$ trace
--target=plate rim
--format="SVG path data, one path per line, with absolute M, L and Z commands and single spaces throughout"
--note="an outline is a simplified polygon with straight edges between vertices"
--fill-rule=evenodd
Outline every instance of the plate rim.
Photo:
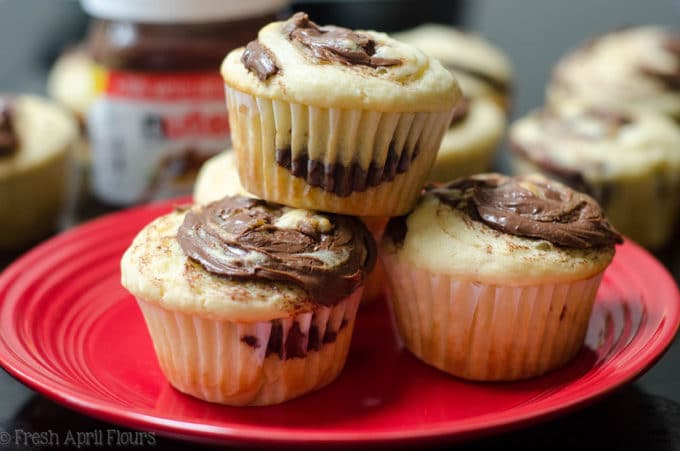
M 92 395 L 64 392 L 50 380 L 35 372 L 35 368 L 16 354 L 6 337 L 6 331 L 0 330 L 0 365 L 11 375 L 35 391 L 64 406 L 101 420 L 134 429 L 153 430 L 162 435 L 204 442 L 229 444 L 242 443 L 288 446 L 293 445 L 316 445 L 329 444 L 372 445 L 430 441 L 435 442 L 447 439 L 462 439 L 492 434 L 547 420 L 567 413 L 604 397 L 635 379 L 651 368 L 668 350 L 680 326 L 680 292 L 675 281 L 666 268 L 651 254 L 627 238 L 623 246 L 628 246 L 634 252 L 645 257 L 647 263 L 653 265 L 652 271 L 665 279 L 671 289 L 672 298 L 663 300 L 666 316 L 645 345 L 645 349 L 652 349 L 626 365 L 626 371 L 613 382 L 603 388 L 584 390 L 558 406 L 547 406 L 531 411 L 527 408 L 533 404 L 528 402 L 520 412 L 505 416 L 492 413 L 466 420 L 456 427 L 450 422 L 419 430 L 375 431 L 370 434 L 324 431 L 304 431 L 299 438 L 286 427 L 220 426 L 164 418 L 139 411 L 130 410 Z M 143 205 L 109 214 L 83 223 L 57 235 L 33 248 L 10 264 L 0 275 L 0 288 L 7 286 L 12 279 L 12 275 L 20 270 L 31 257 L 59 244 L 71 236 L 127 216 L 134 216 L 172 207 L 190 201 L 191 197 L 182 197 Z M 5 308 L 5 299 L 0 299 L 0 311 Z

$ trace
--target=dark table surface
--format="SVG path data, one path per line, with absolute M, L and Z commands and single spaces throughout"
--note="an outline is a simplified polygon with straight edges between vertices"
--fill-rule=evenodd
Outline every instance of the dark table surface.
M 509 55 L 515 67 L 517 92 L 514 111 L 519 116 L 542 103 L 544 86 L 552 65 L 560 54 L 586 37 L 620 25 L 654 23 L 677 26 L 680 21 L 680 0 L 634 1 L 583 0 L 564 2 L 546 2 L 538 0 L 488 1 L 468 1 L 458 16 L 466 28 L 477 30 L 499 44 Z M 680 450 L 680 346 L 677 339 L 660 361 L 638 380 L 607 397 L 571 414 L 516 431 L 460 445 L 442 444 L 437 449 L 463 448 L 476 450 L 545 449 Z M 0 0 L 0 91 L 25 91 L 43 93 L 47 68 L 60 48 L 79 39 L 85 27 L 84 17 L 74 1 L 16 0 Z M 33 432 L 53 431 L 62 439 L 69 432 L 117 429 L 122 432 L 126 429 L 100 422 L 58 405 L 29 389 L 0 369 L 0 438 L 6 433 L 16 436 L 18 430 Z M 656 255 L 680 282 L 680 238 Z M 83 202 L 76 206 L 66 223 L 71 225 L 107 211 L 90 202 Z M 188 444 L 156 436 L 153 446 L 162 449 L 186 449 Z M 26 442 L 18 444 L 14 441 L 8 445 L 0 442 L 0 449 L 39 449 Z M 373 2 L 384 8 L 413 7 L 414 2 Z M 0 254 L 0 270 L 10 263 L 18 254 Z M 503 169 L 504 158 L 501 152 L 498 164 Z

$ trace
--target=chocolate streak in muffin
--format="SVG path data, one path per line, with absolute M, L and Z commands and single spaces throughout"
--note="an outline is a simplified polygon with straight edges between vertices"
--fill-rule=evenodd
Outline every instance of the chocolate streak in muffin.
M 392 181 L 397 175 L 407 171 L 412 161 L 417 157 L 419 151 L 417 144 L 410 156 L 405 148 L 399 157 L 392 146 L 389 147 L 385 162 L 381 164 L 372 161 L 367 169 L 363 169 L 357 161 L 349 166 L 345 166 L 339 163 L 325 164 L 309 158 L 305 151 L 293 159 L 291 148 L 277 149 L 275 157 L 278 165 L 289 170 L 296 177 L 303 178 L 311 186 L 320 188 L 325 191 L 333 193 L 340 197 L 346 197 L 355 192 L 362 192 L 371 187 L 377 186 L 381 183 Z
M 376 252 L 374 240 L 363 224 L 355 218 L 330 214 L 318 218 L 285 216 L 291 212 L 302 212 L 275 205 L 270 205 L 261 200 L 234 195 L 189 212 L 178 232 L 178 241 L 186 255 L 199 263 L 207 272 L 241 280 L 253 280 L 291 283 L 304 289 L 313 301 L 322 305 L 332 305 L 347 297 L 359 286 L 374 264 Z
M 558 184 L 529 177 L 509 177 L 498 174 L 459 179 L 441 188 L 432 188 L 428 190 L 441 202 L 466 213 L 470 218 L 502 232 L 517 236 L 546 240 L 558 246 L 583 249 L 611 246 L 622 241 L 621 236 L 607 221 L 601 208 L 591 197 Z
M 19 147 L 19 141 L 14 124 L 14 114 L 15 112 L 12 98 L 7 96 L 0 96 L 0 158 L 3 157 L 12 155 Z

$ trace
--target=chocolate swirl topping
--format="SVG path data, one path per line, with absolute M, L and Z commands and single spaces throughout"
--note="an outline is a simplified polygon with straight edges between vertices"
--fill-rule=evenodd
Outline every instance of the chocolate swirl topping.
M 8 96 L 0 96 L 0 157 L 9 156 L 13 154 L 19 147 L 19 140 L 14 125 L 14 114 L 15 112 L 12 98 Z
M 498 174 L 489 174 L 455 180 L 442 188 L 431 188 L 427 190 L 442 202 L 456 209 L 463 211 L 472 219 L 483 223 L 501 232 L 517 236 L 547 240 L 558 246 L 583 249 L 611 246 L 622 241 L 621 236 L 607 221 L 602 210 L 595 200 L 584 194 L 547 179 L 536 177 L 509 177 Z
M 283 25 L 283 33 L 292 41 L 297 41 L 317 59 L 329 62 L 337 62 L 347 65 L 362 65 L 374 68 L 379 67 L 392 66 L 401 64 L 401 60 L 393 58 L 383 58 L 375 56 L 377 43 L 366 34 L 335 26 L 327 26 L 321 27 L 309 19 L 307 13 L 297 12 Z
M 257 40 L 252 40 L 246 47 L 241 59 L 241 61 L 248 70 L 256 74 L 261 81 L 265 81 L 272 76 L 277 74 L 280 70 L 275 62 L 271 51 Z
M 315 302 L 325 305 L 336 303 L 351 294 L 362 282 L 366 273 L 372 269 L 376 256 L 375 242 L 363 224 L 355 218 L 330 214 L 317 216 L 310 212 L 269 204 L 264 201 L 240 196 L 232 196 L 188 212 L 178 231 L 178 241 L 186 255 L 199 263 L 209 272 L 236 279 L 287 282 L 303 288 Z

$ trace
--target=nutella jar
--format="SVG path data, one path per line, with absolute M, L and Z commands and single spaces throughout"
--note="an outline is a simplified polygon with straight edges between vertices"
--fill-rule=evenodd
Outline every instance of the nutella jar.
M 93 17 L 88 36 L 87 47 L 95 63 L 93 70 L 97 95 L 86 119 L 92 148 L 94 194 L 102 202 L 120 206 L 189 193 L 199 167 L 203 162 L 229 145 L 229 126 L 224 97 L 224 86 L 219 71 L 220 64 L 229 51 L 254 39 L 259 29 L 276 18 L 276 13 L 287 4 L 287 0 L 82 0 L 83 8 Z

